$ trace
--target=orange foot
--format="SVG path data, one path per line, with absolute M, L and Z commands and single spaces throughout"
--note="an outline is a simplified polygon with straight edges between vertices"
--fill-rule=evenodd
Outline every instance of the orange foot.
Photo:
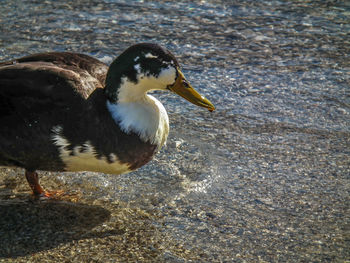
M 63 190 L 51 191 L 46 191 L 40 186 L 39 181 L 38 174 L 34 171 L 31 172 L 27 170 L 26 169 L 25 174 L 26 178 L 32 190 L 35 199 L 44 200 L 42 199 L 59 200 L 74 201 L 78 201 L 80 195 L 76 194 L 66 194 Z
M 42 193 L 43 194 L 37 195 L 33 193 L 35 199 L 42 200 L 58 200 L 63 201 L 76 202 L 79 200 L 80 196 L 80 194 L 76 193 L 67 193 L 62 190 L 57 190 L 55 191 L 45 191 Z

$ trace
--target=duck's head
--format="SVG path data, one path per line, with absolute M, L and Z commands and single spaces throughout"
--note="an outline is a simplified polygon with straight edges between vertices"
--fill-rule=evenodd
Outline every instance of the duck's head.
M 167 50 L 155 44 L 141 43 L 130 47 L 123 52 L 119 57 L 114 60 L 109 69 L 107 74 L 105 91 L 110 101 L 113 103 L 134 102 L 143 99 L 147 92 L 151 90 L 169 90 L 176 93 L 194 104 L 208 109 L 212 112 L 215 108 L 211 102 L 199 94 L 189 83 L 184 76 L 175 57 Z

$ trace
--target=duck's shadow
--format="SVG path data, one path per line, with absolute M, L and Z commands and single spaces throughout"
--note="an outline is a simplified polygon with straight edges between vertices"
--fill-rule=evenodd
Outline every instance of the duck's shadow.
M 34 201 L 22 201 L 18 200 L 0 200 L 0 258 L 10 258 L 27 255 L 56 247 L 60 244 L 87 237 L 91 237 L 91 229 L 110 218 L 110 212 L 103 207 L 76 203 L 57 201 L 50 201 L 44 202 Z

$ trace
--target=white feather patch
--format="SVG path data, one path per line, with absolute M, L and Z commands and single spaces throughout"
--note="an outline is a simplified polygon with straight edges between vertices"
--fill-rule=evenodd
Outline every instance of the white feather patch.
M 159 101 L 152 96 L 148 95 L 144 95 L 144 99 L 133 102 L 113 104 L 107 101 L 107 107 L 117 124 L 119 124 L 122 130 L 127 133 L 131 131 L 139 135 L 142 140 L 158 146 L 158 150 L 165 144 L 169 131 L 169 121 L 168 116 L 164 107 Z
M 147 53 L 146 55 L 145 53 L 145 58 L 158 58 L 158 57 L 151 54 L 152 53 Z
M 153 76 L 154 75 L 147 76 L 147 73 L 141 72 L 140 64 L 135 64 L 134 68 L 137 72 L 137 79 L 136 83 L 129 81 L 127 77 L 122 77 L 120 87 L 118 90 L 118 102 L 134 102 L 143 99 L 148 91 L 155 90 L 165 90 L 167 86 L 174 83 L 176 79 L 176 70 L 173 66 L 169 65 L 168 67 L 163 69 L 157 77 Z
M 142 140 L 157 145 L 158 150 L 165 144 L 169 131 L 169 123 L 168 116 L 164 107 L 157 99 L 152 96 L 145 94 L 151 90 L 165 90 L 167 86 L 174 83 L 176 79 L 176 69 L 170 65 L 166 68 L 164 68 L 156 78 L 154 75 L 147 76 L 147 73 L 141 73 L 140 64 L 136 64 L 134 67 L 138 74 L 136 83 L 129 81 L 127 77 L 122 78 L 120 87 L 118 91 L 118 102 L 114 104 L 107 101 L 107 107 L 115 121 L 125 133 L 133 132 L 139 135 Z M 145 55 L 152 56 L 150 53 Z
M 136 73 L 141 74 L 141 68 L 140 64 L 136 64 L 134 67 L 134 69 L 138 72 Z
M 83 145 L 74 147 L 73 151 L 68 150 L 69 142 L 63 135 L 61 126 L 55 126 L 52 130 L 52 139 L 54 143 L 59 149 L 60 157 L 64 163 L 66 167 L 65 171 L 88 171 L 99 172 L 109 174 L 119 174 L 123 173 L 130 172 L 129 166 L 120 162 L 117 157 L 113 154 L 110 155 L 112 163 L 107 162 L 106 157 L 103 157 L 99 159 L 96 156 L 96 152 L 94 148 L 89 141 L 85 142 Z M 80 148 L 84 148 L 84 152 L 80 152 Z M 70 153 L 73 152 L 73 155 Z

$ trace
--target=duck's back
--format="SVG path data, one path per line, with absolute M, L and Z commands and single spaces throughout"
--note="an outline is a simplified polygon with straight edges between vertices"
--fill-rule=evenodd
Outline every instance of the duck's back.
M 50 52 L 48 53 L 41 53 L 28 56 L 13 60 L 0 63 L 0 76 L 1 92 L 6 92 L 6 89 L 21 89 L 21 93 L 25 89 L 37 90 L 37 92 L 45 92 L 45 90 L 51 91 L 53 84 L 71 89 L 73 88 L 81 97 L 86 98 L 97 88 L 103 88 L 108 67 L 107 65 L 92 57 L 82 54 L 67 52 Z
M 87 99 L 96 89 L 103 88 L 106 74 L 108 69 L 107 65 L 91 57 L 82 54 L 53 52 L 34 55 L 11 61 L 0 63 L 0 166 L 20 166 L 28 169 L 63 170 L 64 165 L 58 157 L 59 153 L 52 141 L 52 128 L 61 125 L 69 120 L 76 121 L 87 112 L 90 106 Z

